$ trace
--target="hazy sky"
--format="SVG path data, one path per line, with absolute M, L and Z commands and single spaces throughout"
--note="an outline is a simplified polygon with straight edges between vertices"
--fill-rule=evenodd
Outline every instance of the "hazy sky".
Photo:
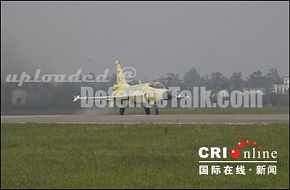
M 8 73 L 16 73 L 20 71 L 34 71 L 37 67 L 51 73 L 61 73 L 68 74 L 75 73 L 78 68 L 86 72 L 102 73 L 108 67 L 111 74 L 114 70 L 114 61 L 120 58 L 122 66 L 131 66 L 137 68 L 137 79 L 146 80 L 154 79 L 169 72 L 182 74 L 193 66 L 203 75 L 217 70 L 228 75 L 234 71 L 243 72 L 247 75 L 257 69 L 266 72 L 271 68 L 277 68 L 281 75 L 288 76 L 289 60 L 289 2 L 283 2 L 5 2 L 1 2 L 1 78 Z

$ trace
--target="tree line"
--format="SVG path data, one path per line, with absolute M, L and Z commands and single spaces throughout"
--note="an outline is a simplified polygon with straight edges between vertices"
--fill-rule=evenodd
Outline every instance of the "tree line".
M 199 74 L 194 67 L 185 73 L 183 77 L 178 74 L 171 73 L 167 73 L 167 75 L 161 77 L 157 80 L 161 82 L 167 86 L 179 86 L 183 89 L 192 89 L 193 86 L 204 86 L 213 91 L 217 91 L 226 89 L 229 90 L 241 90 L 244 88 L 263 88 L 268 89 L 274 84 L 279 84 L 283 83 L 283 79 L 278 73 L 277 69 L 270 69 L 269 72 L 264 74 L 260 71 L 255 71 L 248 76 L 244 79 L 242 72 L 233 72 L 230 77 L 225 76 L 220 72 L 213 72 L 209 75 L 204 76 L 204 77 Z
M 79 110 L 80 108 L 79 104 L 72 101 L 73 95 L 79 95 L 81 86 L 89 86 L 97 90 L 103 90 L 107 91 L 109 87 L 113 86 L 116 80 L 116 76 L 115 74 L 109 77 L 110 82 L 94 83 L 87 83 L 83 82 L 79 83 L 25 83 L 19 88 L 16 83 L 9 83 L 1 81 L 1 113 L 12 113 L 17 112 L 22 113 L 27 111 L 29 113 L 31 110 L 57 113 L 63 111 L 65 112 Z M 273 84 L 279 84 L 283 83 L 283 78 L 278 73 L 277 69 L 271 69 L 265 74 L 260 71 L 255 71 L 245 78 L 241 72 L 233 72 L 229 77 L 219 72 L 213 72 L 209 75 L 203 76 L 200 75 L 194 67 L 186 72 L 183 76 L 173 73 L 168 73 L 153 81 L 158 81 L 162 83 L 167 87 L 172 86 L 178 86 L 182 89 L 190 90 L 195 86 L 205 86 L 206 88 L 214 93 L 220 90 L 242 90 L 245 88 L 262 88 L 266 90 L 266 94 L 264 96 L 264 105 L 288 105 L 289 99 L 289 95 L 283 95 L 275 94 L 269 90 Z M 129 84 L 138 84 L 138 80 L 134 80 Z

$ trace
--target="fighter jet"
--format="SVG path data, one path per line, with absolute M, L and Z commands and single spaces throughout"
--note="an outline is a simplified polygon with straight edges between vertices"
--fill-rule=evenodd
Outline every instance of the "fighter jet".
M 124 115 L 126 106 L 127 108 L 130 103 L 135 105 L 139 105 L 144 108 L 146 115 L 150 115 L 150 108 L 153 108 L 155 116 L 159 114 L 158 108 L 158 104 L 165 100 L 171 100 L 174 94 L 167 89 L 159 82 L 154 82 L 135 85 L 129 85 L 126 80 L 119 61 L 118 59 L 115 63 L 116 67 L 116 84 L 113 85 L 113 90 L 111 96 L 87 97 L 74 96 L 74 102 L 78 100 L 92 100 L 107 101 L 111 103 L 111 104 L 115 102 L 119 102 L 119 111 L 120 115 Z M 123 103 L 127 100 L 127 104 Z M 175 97 L 179 98 L 178 96 Z

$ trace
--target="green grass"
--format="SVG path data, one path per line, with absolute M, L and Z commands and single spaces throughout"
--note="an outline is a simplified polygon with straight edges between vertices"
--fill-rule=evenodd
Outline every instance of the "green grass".
M 41 124 L 1 124 L 1 188 L 287 188 L 289 179 L 288 136 L 288 124 L 253 125 L 153 125 L 142 125 L 97 125 Z M 221 146 L 233 147 L 240 139 L 244 140 L 248 139 L 255 140 L 261 144 L 261 148 L 278 151 L 277 165 L 278 171 L 276 176 L 259 176 L 252 173 L 245 176 L 199 176 L 198 171 L 198 149 L 202 146 Z

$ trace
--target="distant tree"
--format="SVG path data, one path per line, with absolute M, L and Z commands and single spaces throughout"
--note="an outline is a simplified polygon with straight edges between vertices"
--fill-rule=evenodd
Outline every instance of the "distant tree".
M 232 72 L 232 76 L 229 79 L 229 84 L 231 89 L 234 90 L 241 90 L 244 85 L 245 81 L 242 78 L 242 73 L 240 72 L 234 72 L 233 74 Z
M 273 106 L 282 106 L 289 105 L 289 97 L 288 95 L 280 94 L 271 93 L 270 95 L 269 93 L 269 103 Z
M 279 96 L 280 95 L 274 93 L 270 94 L 270 98 L 269 99 L 270 103 L 274 106 L 277 106 L 279 101 Z
M 254 72 L 247 77 L 247 85 L 248 87 L 257 88 L 264 88 L 266 87 L 266 83 L 265 78 L 262 74 L 264 74 L 260 71 L 256 71 Z
M 277 84 L 282 83 L 282 80 L 278 73 L 277 69 L 272 68 L 265 76 L 266 81 L 268 86 L 273 84 Z
M 195 68 L 191 68 L 190 70 L 186 72 L 183 78 L 184 85 L 185 89 L 186 87 L 191 89 L 194 86 L 200 86 L 204 84 L 204 80 L 199 74 L 196 70 Z
M 209 77 L 206 81 L 206 84 L 207 88 L 208 88 L 214 92 L 218 92 L 220 90 L 228 89 L 229 87 L 229 83 L 228 78 L 221 73 L 219 72 L 212 72 L 210 78 Z
M 163 84 L 167 87 L 172 86 L 182 86 L 183 83 L 182 78 L 181 80 L 179 74 L 170 73 L 166 73 L 168 74 L 164 77 L 160 77 L 157 81 L 161 82 Z
M 282 80 L 278 73 L 277 69 L 273 69 L 273 67 L 267 74 L 263 75 L 264 74 L 260 71 L 256 71 L 249 75 L 249 76 L 247 79 L 247 85 L 248 87 L 263 88 L 268 88 L 273 84 L 277 84 L 282 83 Z

